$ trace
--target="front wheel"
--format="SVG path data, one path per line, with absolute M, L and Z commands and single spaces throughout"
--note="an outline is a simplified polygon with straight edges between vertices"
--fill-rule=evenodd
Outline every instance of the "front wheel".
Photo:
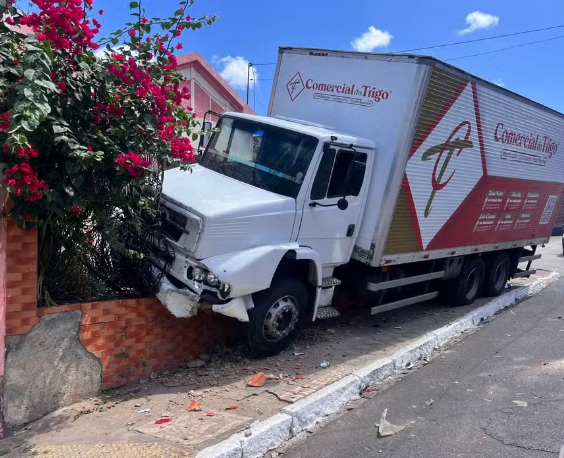
M 248 327 L 248 343 L 251 350 L 256 356 L 270 356 L 278 353 L 287 347 L 294 340 L 305 321 L 308 295 L 306 287 L 297 279 L 290 277 L 280 277 L 274 279 L 270 287 L 266 290 L 253 294 L 254 309 L 250 311 L 250 321 Z

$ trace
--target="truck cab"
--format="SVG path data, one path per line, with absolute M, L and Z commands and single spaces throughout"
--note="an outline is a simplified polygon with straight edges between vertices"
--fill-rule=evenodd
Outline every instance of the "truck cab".
M 375 159 L 375 147 L 372 141 L 336 131 L 328 127 L 302 121 L 231 113 L 224 113 L 199 162 L 188 171 L 175 169 L 165 172 L 162 199 L 162 230 L 174 252 L 167 277 L 176 286 L 163 287 L 159 299 L 177 316 L 192 316 L 200 308 L 211 307 L 214 311 L 248 323 L 248 343 L 256 354 L 267 355 L 276 353 L 289 344 L 306 320 L 332 316 L 338 313 L 330 307 L 333 291 L 339 280 L 333 277 L 333 269 L 350 261 L 358 233 Z

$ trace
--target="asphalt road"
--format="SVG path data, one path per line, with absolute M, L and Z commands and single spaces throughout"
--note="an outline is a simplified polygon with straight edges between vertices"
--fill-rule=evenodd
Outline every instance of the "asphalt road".
M 348 412 L 285 452 L 284 458 L 321 458 L 366 457 L 406 458 L 496 457 L 527 458 L 557 457 L 564 442 L 564 280 L 559 280 L 537 295 L 498 316 L 454 346 L 434 358 L 429 364 L 417 370 L 356 409 Z M 389 409 L 387 420 L 398 425 L 408 425 L 405 429 L 393 436 L 378 439 L 375 425 L 385 408 Z M 515 400 L 527 402 L 526 408 L 515 405 Z

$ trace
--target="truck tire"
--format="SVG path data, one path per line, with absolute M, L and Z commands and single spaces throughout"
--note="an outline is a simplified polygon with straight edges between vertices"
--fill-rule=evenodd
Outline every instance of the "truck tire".
M 483 295 L 489 297 L 498 296 L 503 292 L 510 273 L 510 258 L 508 254 L 504 252 L 501 252 L 491 257 L 488 261 L 484 282 Z
M 458 277 L 448 283 L 444 291 L 444 298 L 447 305 L 457 307 L 472 304 L 479 296 L 481 292 L 485 275 L 485 264 L 482 258 L 473 258 L 466 261 Z
M 274 279 L 270 287 L 253 295 L 254 308 L 250 312 L 247 338 L 250 349 L 256 356 L 271 356 L 278 353 L 287 347 L 295 338 L 304 324 L 308 307 L 308 294 L 305 285 L 295 278 L 282 276 Z

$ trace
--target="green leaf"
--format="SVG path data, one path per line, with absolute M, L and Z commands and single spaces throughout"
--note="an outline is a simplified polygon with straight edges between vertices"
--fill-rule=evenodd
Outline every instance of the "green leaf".
M 118 44 L 119 40 L 118 38 L 112 38 L 111 41 L 114 46 Z M 107 50 L 111 50 L 111 47 L 110 49 L 108 45 L 108 47 L 109 49 Z
M 198 139 L 199 135 L 197 133 L 193 133 L 192 136 L 192 140 L 195 141 Z
M 129 7 L 130 5 L 130 9 L 138 8 L 139 7 L 139 3 L 135 1 L 131 1 L 133 2 L 130 2 Z
M 53 130 L 54 134 L 56 134 L 70 131 L 70 129 L 68 127 L 57 124 L 54 124 L 53 126 Z
M 34 101 L 34 105 L 41 111 L 44 116 L 48 115 L 51 111 L 51 108 L 49 104 L 47 103 L 42 102 Z
M 71 161 L 67 161 L 65 165 L 65 168 L 67 172 L 71 175 L 77 173 L 81 170 L 81 166 L 79 162 L 75 160 Z
M 32 69 L 26 69 L 24 73 L 25 78 L 26 78 L 31 81 L 33 81 L 35 77 L 36 71 Z
M 52 81 L 46 80 L 37 80 L 33 82 L 37 85 L 51 90 L 54 91 L 58 88 L 56 86 Z

